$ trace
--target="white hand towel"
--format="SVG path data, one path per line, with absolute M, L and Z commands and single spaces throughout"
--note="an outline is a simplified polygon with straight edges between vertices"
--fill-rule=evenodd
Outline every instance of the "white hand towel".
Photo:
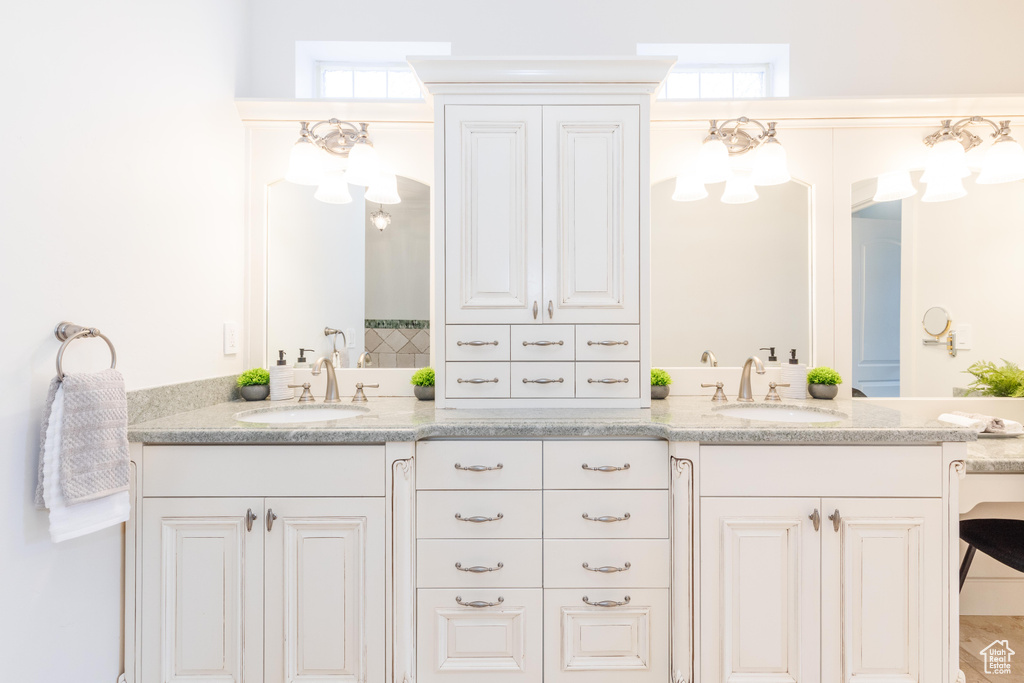
M 43 498 L 49 511 L 50 533 L 52 541 L 59 542 L 74 538 L 127 521 L 130 513 L 130 500 L 128 491 L 121 492 L 105 497 L 67 506 L 60 486 L 60 454 L 64 407 L 63 387 L 57 387 L 46 426 L 43 457 Z
M 971 418 L 966 416 L 953 413 L 945 413 L 938 417 L 939 421 L 955 425 L 972 429 L 979 433 L 984 432 L 987 426 L 985 421 Z
M 1015 421 L 982 414 L 969 413 L 960 411 L 956 411 L 952 414 L 975 420 L 982 421 L 985 425 L 984 432 L 998 434 L 1011 434 L 1024 433 L 1024 425 Z

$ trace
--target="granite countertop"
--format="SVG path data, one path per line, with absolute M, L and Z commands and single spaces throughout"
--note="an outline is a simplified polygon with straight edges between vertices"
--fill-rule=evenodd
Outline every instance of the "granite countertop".
M 819 412 L 836 414 L 835 421 L 816 423 L 771 422 L 720 415 L 708 397 L 676 397 L 654 401 L 651 409 L 551 409 L 435 410 L 433 402 L 422 402 L 410 397 L 370 398 L 366 413 L 352 418 L 304 424 L 269 424 L 240 422 L 234 418 L 239 412 L 256 410 L 305 409 L 294 401 L 250 403 L 232 401 L 129 426 L 130 441 L 150 443 L 375 443 L 442 437 L 649 437 L 701 443 L 815 443 L 819 444 L 926 443 L 976 440 L 975 432 L 933 421 L 914 420 L 896 410 L 851 400 L 817 401 L 785 401 L 779 404 L 729 402 L 726 407 L 752 406 L 782 409 L 799 406 Z M 346 402 L 337 407 L 353 406 Z
M 983 437 L 968 444 L 968 453 L 966 461 L 969 472 L 990 473 L 1001 473 L 1024 472 L 1024 437 L 1014 438 L 993 438 Z

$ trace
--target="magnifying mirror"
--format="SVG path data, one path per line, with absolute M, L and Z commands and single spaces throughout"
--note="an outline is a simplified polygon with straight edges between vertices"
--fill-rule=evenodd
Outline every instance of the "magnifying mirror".
M 931 336 L 939 339 L 948 332 L 951 324 L 951 319 L 949 313 L 945 308 L 939 306 L 935 306 L 928 309 L 925 313 L 922 322 L 924 330 Z

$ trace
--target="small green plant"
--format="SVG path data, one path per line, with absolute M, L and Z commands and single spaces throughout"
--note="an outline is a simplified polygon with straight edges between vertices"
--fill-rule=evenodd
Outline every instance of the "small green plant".
M 435 373 L 433 369 L 429 367 L 425 367 L 414 372 L 411 378 L 411 384 L 418 386 L 434 386 L 435 382 Z
M 662 369 L 656 368 L 651 368 L 651 386 L 666 386 L 672 384 L 672 379 L 669 373 Z
M 265 385 L 269 384 L 270 379 L 268 371 L 262 368 L 253 368 L 242 373 L 237 380 L 237 386 L 240 387 L 256 385 Z
M 986 396 L 1007 397 L 1024 397 L 1024 371 L 1015 364 L 1003 359 L 1003 366 L 998 366 L 989 361 L 979 361 L 971 365 L 965 372 L 974 376 L 976 380 L 969 385 L 970 389 L 977 391 Z
M 828 367 L 823 366 L 809 370 L 807 376 L 807 384 L 838 385 L 843 381 L 841 375 L 833 369 Z

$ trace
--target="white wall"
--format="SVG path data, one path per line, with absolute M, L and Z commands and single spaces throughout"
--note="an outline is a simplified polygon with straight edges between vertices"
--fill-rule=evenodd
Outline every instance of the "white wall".
M 378 205 L 368 204 L 366 214 L 366 319 L 430 320 L 430 186 L 404 177 L 398 177 L 398 189 L 403 202 L 384 207 L 392 216 L 392 224 L 382 232 L 377 230 L 369 220 L 369 214 L 378 209 Z
M 1018 39 L 1019 27 L 1024 20 L 1024 4 L 999 0 L 977 0 L 968 7 L 952 0 L 867 0 L 825 3 L 815 0 L 792 0 L 767 4 L 752 0 L 736 0 L 725 9 L 718 3 L 666 0 L 567 2 L 540 0 L 494 3 L 441 0 L 425 3 L 365 3 L 357 7 L 335 0 L 252 0 L 252 77 L 245 94 L 260 97 L 294 97 L 296 40 L 451 41 L 454 56 L 550 55 L 635 55 L 637 43 L 790 43 L 792 97 L 858 96 L 863 95 L 894 96 L 1013 93 L 1024 91 L 1024 70 L 1008 68 L 1024 60 L 1024 43 Z
M 241 369 L 240 356 L 222 356 L 221 324 L 228 319 L 242 324 L 244 135 L 232 100 L 243 63 L 246 18 L 243 0 L 184 0 L 162 3 L 103 0 L 86 3 L 58 0 L 44 3 L 6 3 L 0 27 L 0 90 L 5 96 L 0 112 L 0 331 L 0 572 L 0 679 L 22 683 L 113 683 L 120 669 L 122 531 L 116 528 L 54 546 L 48 539 L 46 514 L 32 507 L 41 406 L 58 346 L 51 329 L 62 318 L 99 327 L 115 342 L 129 389 L 234 373 Z M 67 352 L 70 368 L 101 368 L 108 360 L 101 341 L 81 341 Z

